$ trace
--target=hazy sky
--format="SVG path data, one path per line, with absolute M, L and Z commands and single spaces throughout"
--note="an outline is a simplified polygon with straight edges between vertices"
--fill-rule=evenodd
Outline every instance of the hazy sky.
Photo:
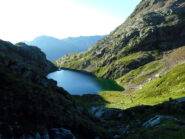
M 112 31 L 126 19 L 134 9 L 135 7 L 141 0 L 0 0 L 0 39 L 9 40 L 7 41 L 16 42 L 27 40 L 31 40 L 36 37 L 42 35 L 46 35 L 55 37 L 60 38 L 64 38 L 70 36 L 74 36 L 101 35 L 110 33 Z

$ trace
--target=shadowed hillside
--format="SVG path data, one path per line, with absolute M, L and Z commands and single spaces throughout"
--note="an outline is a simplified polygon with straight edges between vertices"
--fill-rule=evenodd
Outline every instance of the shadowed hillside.
M 104 136 L 104 132 L 108 133 L 107 137 L 111 135 L 100 126 L 97 119 L 90 115 L 75 101 L 71 95 L 62 88 L 57 88 L 55 80 L 47 79 L 46 76 L 49 72 L 56 70 L 55 66 L 47 60 L 45 55 L 39 48 L 21 43 L 14 45 L 9 42 L 7 42 L 0 40 L 0 109 L 1 113 L 0 118 L 0 135 L 3 139 L 16 138 L 47 138 L 45 137 L 52 138 L 59 135 L 60 133 L 60 137 L 68 137 L 72 138 L 75 136 L 79 138 L 93 138 L 97 136 Z

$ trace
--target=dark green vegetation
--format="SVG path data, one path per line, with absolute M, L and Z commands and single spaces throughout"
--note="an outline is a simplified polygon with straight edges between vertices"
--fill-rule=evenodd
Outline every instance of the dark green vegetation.
M 89 36 L 71 37 L 63 39 L 58 39 L 53 37 L 45 36 L 40 36 L 29 42 L 26 42 L 26 44 L 37 46 L 45 53 L 48 59 L 52 61 L 57 59 L 65 55 L 73 53 L 82 52 L 87 50 L 92 46 L 97 43 L 97 41 L 103 38 L 105 36 Z
M 111 33 L 100 41 L 92 48 L 86 52 L 65 56 L 55 61 L 55 66 L 88 71 L 93 73 L 99 77 L 102 77 L 115 80 L 115 81 L 126 89 L 123 91 L 108 91 L 102 92 L 96 95 L 85 95 L 81 97 L 75 96 L 79 103 L 80 103 L 92 113 L 98 117 L 106 121 L 104 124 L 109 128 L 117 131 L 121 128 L 121 133 L 115 137 L 136 139 L 149 139 L 147 138 L 156 139 L 160 138 L 169 139 L 180 139 L 185 138 L 183 133 L 185 128 L 185 110 L 184 112 L 185 104 L 184 102 L 185 92 L 184 88 L 185 84 L 185 40 L 184 42 L 185 34 L 185 0 L 142 0 L 128 19 Z M 144 123 L 155 116 L 159 118 L 153 119 L 157 124 L 146 128 Z M 162 116 L 162 120 L 157 121 L 156 119 L 160 119 Z
M 105 132 L 102 128 L 98 127 L 98 120 L 92 118 L 82 109 L 78 111 L 78 104 L 74 101 L 70 95 L 61 88 L 55 88 L 51 87 L 47 88 L 44 87 L 27 80 L 23 79 L 19 76 L 13 73 L 10 74 L 11 71 L 7 69 L 1 69 L 0 72 L 1 80 L 2 80 L 0 85 L 1 89 L 0 98 L 0 109 L 1 113 L 0 120 L 0 129 L 3 136 L 13 137 L 11 136 L 18 137 L 25 135 L 34 136 L 37 131 L 42 135 L 48 133 L 50 128 L 59 128 L 61 127 L 69 129 L 77 136 L 87 138 L 95 136 L 101 136 Z
M 8 138 L 13 137 L 19 138 L 24 135 L 25 137 L 29 138 L 30 136 L 34 137 L 38 133 L 42 136 L 46 135 L 52 128 L 65 128 L 72 131 L 75 136 L 79 138 L 93 138 L 97 136 L 104 137 L 106 131 L 106 137 L 112 136 L 112 133 L 108 131 L 108 132 L 101 126 L 99 124 L 98 120 L 92 116 L 91 116 L 77 103 L 75 101 L 72 96 L 65 91 L 61 88 L 56 87 L 56 82 L 52 80 L 48 80 L 45 76 L 48 72 L 50 72 L 56 69 L 50 62 L 45 59 L 45 56 L 38 48 L 21 44 L 14 45 L 10 43 L 1 40 L 0 43 L 0 99 L 0 134 L 4 137 Z
M 115 82 L 115 81 L 107 79 L 100 78 L 96 79 L 98 80 L 98 82 L 100 85 L 102 89 L 102 90 L 111 91 L 123 91 L 124 89 Z

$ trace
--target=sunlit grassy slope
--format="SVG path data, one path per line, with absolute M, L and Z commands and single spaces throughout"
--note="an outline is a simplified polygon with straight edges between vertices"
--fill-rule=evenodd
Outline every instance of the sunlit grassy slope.
M 98 105 L 102 105 L 109 108 L 116 108 L 125 109 L 131 107 L 142 105 L 155 105 L 169 100 L 174 99 L 180 98 L 185 96 L 185 64 L 181 64 L 181 65 L 176 66 L 168 71 L 168 72 L 161 77 L 157 78 L 156 78 L 152 81 L 145 84 L 142 89 L 138 90 L 134 92 L 126 92 L 112 91 L 108 91 L 102 92 L 97 95 L 97 97 L 87 96 L 89 95 L 84 96 L 86 101 L 86 105 L 94 105 L 94 104 Z M 100 98 L 106 103 L 101 103 L 103 102 L 97 99 L 101 99 Z M 82 102 L 85 99 L 83 98 Z

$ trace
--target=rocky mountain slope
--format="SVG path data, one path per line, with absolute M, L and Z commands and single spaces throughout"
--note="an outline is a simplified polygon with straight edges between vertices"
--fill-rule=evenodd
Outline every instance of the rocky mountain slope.
M 39 73 L 46 74 L 55 70 L 56 70 L 56 68 L 52 63 L 47 60 L 45 54 L 38 48 L 33 46 L 29 46 L 23 43 L 17 43 L 15 46 L 9 42 L 6 42 L 2 40 L 0 40 L 0 50 L 1 66 L 6 66 L 15 70 L 20 70 L 24 71 L 25 66 L 28 69 Z
M 98 40 L 102 39 L 105 36 L 89 36 L 71 37 L 63 39 L 58 39 L 53 37 L 45 36 L 40 36 L 38 37 L 37 37 L 33 40 L 25 43 L 29 45 L 33 45 L 38 47 L 46 54 L 47 58 L 48 59 L 52 61 L 57 59 L 65 55 L 73 53 L 82 52 L 87 50 L 95 44 L 96 44 Z
M 79 102 L 89 109 L 89 111 L 97 117 L 106 121 L 107 126 L 110 128 L 121 131 L 124 138 L 129 139 L 141 139 L 146 138 L 156 139 L 160 138 L 169 139 L 167 138 L 176 139 L 181 139 L 185 137 L 183 133 L 185 132 L 185 115 L 185 87 L 184 89 L 185 82 L 185 64 L 181 64 L 171 67 L 169 71 L 165 73 L 160 77 L 155 77 L 155 79 L 144 84 L 139 90 L 135 91 L 122 92 L 114 91 L 108 91 L 102 92 L 96 95 L 85 95 L 81 97 L 76 98 Z
M 122 77 L 129 72 L 138 68 L 144 65 L 153 61 L 158 60 L 164 57 L 164 55 L 174 49 L 185 45 L 184 36 L 185 38 L 185 20 L 184 16 L 185 12 L 185 0 L 142 0 L 135 10 L 125 22 L 114 30 L 112 33 L 98 42 L 95 46 L 86 52 L 82 53 L 65 56 L 55 62 L 58 67 L 63 67 L 75 69 L 84 70 L 95 73 L 98 76 L 106 78 L 114 79 L 118 79 Z

